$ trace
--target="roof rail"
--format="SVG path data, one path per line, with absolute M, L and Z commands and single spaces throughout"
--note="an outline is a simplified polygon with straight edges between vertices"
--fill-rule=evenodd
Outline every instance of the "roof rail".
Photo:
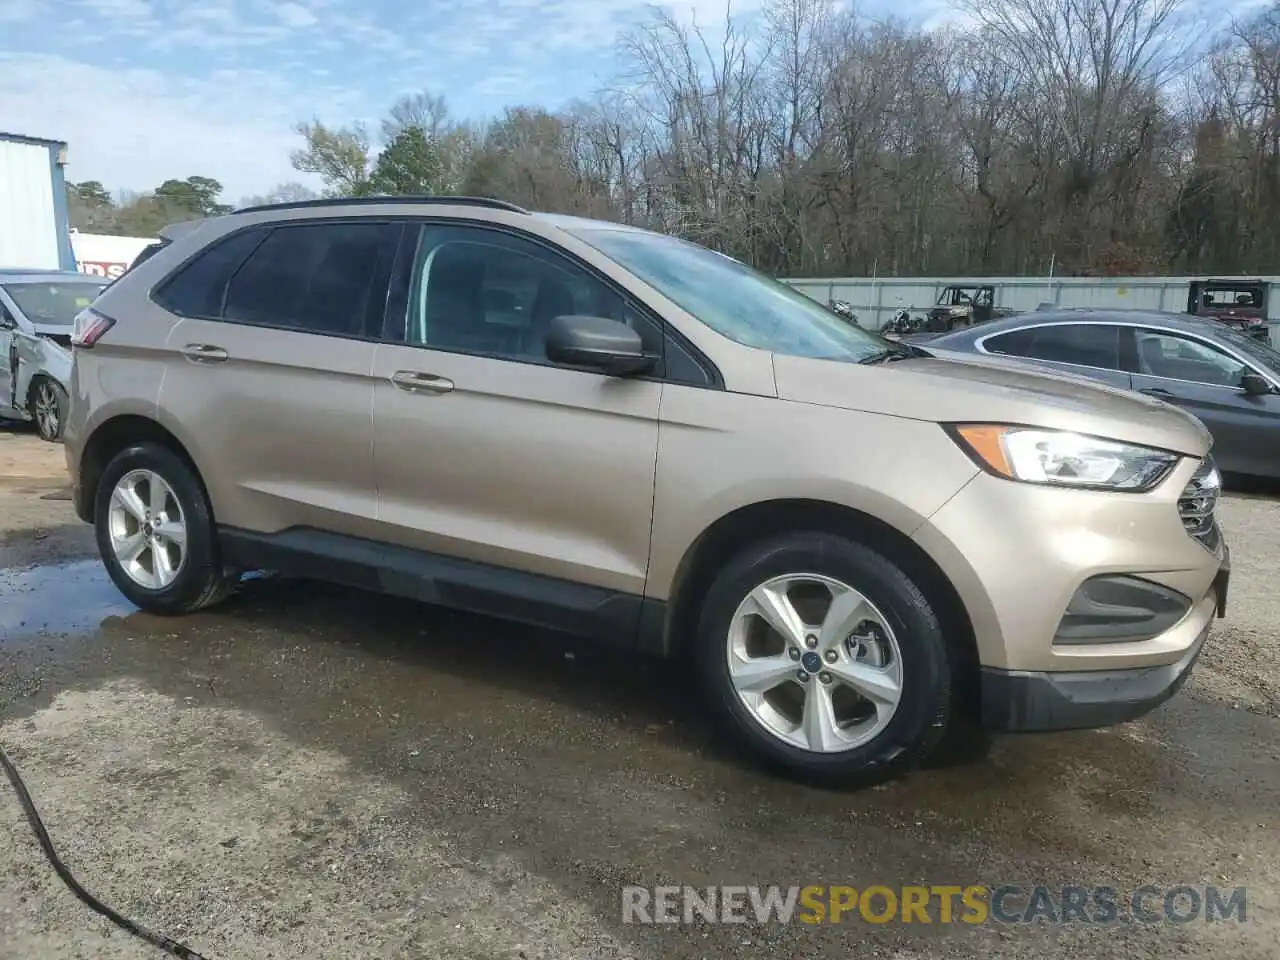
M 464 196 L 381 195 L 325 198 L 267 204 L 238 208 L 235 213 L 336 206 L 375 204 L 425 204 L 485 207 L 523 214 L 529 214 L 527 210 L 512 203 L 492 198 Z

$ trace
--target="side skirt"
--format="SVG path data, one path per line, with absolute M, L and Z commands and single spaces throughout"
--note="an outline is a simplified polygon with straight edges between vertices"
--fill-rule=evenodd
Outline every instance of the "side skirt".
M 294 528 L 269 535 L 226 527 L 218 528 L 224 564 L 245 570 L 264 569 L 495 617 L 562 632 L 617 647 L 653 652 L 662 647 L 661 638 L 646 636 L 665 623 L 665 604 L 628 594 L 524 572 L 308 528 Z

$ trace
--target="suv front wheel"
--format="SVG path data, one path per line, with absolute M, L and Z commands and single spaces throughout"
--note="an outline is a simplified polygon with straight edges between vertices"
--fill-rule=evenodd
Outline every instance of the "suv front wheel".
M 863 785 L 885 779 L 921 762 L 943 738 L 950 718 L 951 671 L 947 645 L 936 612 L 918 585 L 889 559 L 853 540 L 822 533 L 796 533 L 751 547 L 727 565 L 708 590 L 699 624 L 698 649 L 703 678 L 733 731 L 763 759 L 790 772 L 820 781 Z
M 109 575 L 128 600 L 146 612 L 167 615 L 185 614 L 217 602 L 234 590 L 234 580 L 226 575 L 218 561 L 214 525 L 207 497 L 193 470 L 176 453 L 156 443 L 141 443 L 124 449 L 106 466 L 96 491 L 94 515 L 97 544 Z

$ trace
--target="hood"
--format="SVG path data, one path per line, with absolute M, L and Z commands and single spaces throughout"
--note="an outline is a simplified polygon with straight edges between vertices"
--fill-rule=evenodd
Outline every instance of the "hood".
M 778 394 L 783 399 L 932 422 L 979 422 L 1008 423 L 1072 431 L 1169 450 L 1202 458 L 1212 446 L 1211 435 L 1197 419 L 1173 405 L 1133 392 L 1117 389 L 1090 380 L 1000 358 L 977 358 L 968 354 L 904 360 L 870 366 L 774 354 L 774 365 Z
M 70 349 L 70 343 L 75 327 L 64 324 L 47 324 L 33 323 L 33 330 L 36 335 L 47 339 L 60 346 Z

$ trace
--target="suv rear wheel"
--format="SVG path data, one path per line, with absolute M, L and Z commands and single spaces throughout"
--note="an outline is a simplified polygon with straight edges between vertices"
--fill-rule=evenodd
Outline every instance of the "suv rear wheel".
M 950 718 L 951 672 L 947 644 L 934 609 L 917 584 L 890 560 L 861 544 L 825 533 L 796 533 L 751 547 L 731 562 L 714 581 L 704 603 L 697 637 L 702 675 L 729 726 L 759 757 L 792 773 L 841 784 L 867 784 L 886 779 L 922 761 L 943 738 Z
M 96 491 L 94 517 L 97 543 L 110 577 L 127 599 L 146 612 L 168 615 L 184 614 L 223 600 L 234 588 L 234 580 L 225 574 L 218 560 L 214 526 L 208 500 L 193 470 L 172 451 L 156 443 L 141 443 L 123 450 L 106 466 Z

